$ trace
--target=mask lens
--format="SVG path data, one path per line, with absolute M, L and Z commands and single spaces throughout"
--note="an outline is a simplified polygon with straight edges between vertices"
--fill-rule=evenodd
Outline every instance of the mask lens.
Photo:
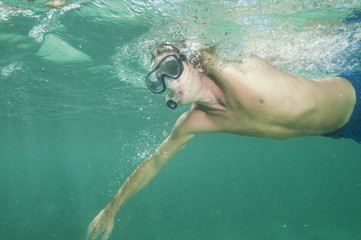
M 166 59 L 165 60 L 163 64 L 161 66 L 159 70 L 162 72 L 162 76 L 164 74 L 169 76 L 170 77 L 177 77 L 179 73 L 181 68 L 179 62 L 173 56 L 172 58 Z
M 169 79 L 175 79 L 179 77 L 182 73 L 183 69 L 183 65 L 182 64 L 178 59 L 176 55 L 171 55 L 164 58 L 147 77 L 146 82 L 147 85 L 150 90 L 154 93 L 161 93 L 165 90 L 166 86 L 165 80 L 164 77 L 169 77 Z
M 146 82 L 147 85 L 150 90 L 155 93 L 160 93 L 164 91 L 165 85 L 164 87 L 163 82 L 158 75 L 157 72 L 152 72 L 152 73 L 148 75 Z

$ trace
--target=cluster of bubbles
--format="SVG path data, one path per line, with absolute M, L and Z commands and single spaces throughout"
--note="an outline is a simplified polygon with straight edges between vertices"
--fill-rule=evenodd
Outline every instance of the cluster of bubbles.
M 133 1 L 134 6 L 130 9 L 138 9 L 132 13 L 134 17 L 150 24 L 149 31 L 139 37 L 133 41 L 119 47 L 115 56 L 114 61 L 122 76 L 129 75 L 121 69 L 132 69 L 123 65 L 130 62 L 140 70 L 136 76 L 136 84 L 142 81 L 145 73 L 149 70 L 150 62 L 149 52 L 162 40 L 171 41 L 180 41 L 185 44 L 189 55 L 196 54 L 202 47 L 217 46 L 217 53 L 223 60 L 238 60 L 244 55 L 256 55 L 266 59 L 275 65 L 285 70 L 313 77 L 321 77 L 325 75 L 335 74 L 359 66 L 358 59 L 360 47 L 360 21 L 351 20 L 359 15 L 358 9 L 361 5 L 356 1 L 339 1 L 335 2 L 313 1 L 233 1 L 212 2 L 200 1 L 195 2 L 185 1 L 158 1 L 164 5 L 158 5 L 152 2 L 147 5 L 138 5 Z
M 7 77 L 13 73 L 14 72 L 18 70 L 22 69 L 23 62 L 22 64 L 22 62 L 15 61 L 17 62 L 14 62 L 4 67 L 1 71 L 1 75 Z

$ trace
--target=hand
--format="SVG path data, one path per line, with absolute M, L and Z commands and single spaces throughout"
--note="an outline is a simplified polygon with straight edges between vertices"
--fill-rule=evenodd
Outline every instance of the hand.
M 103 234 L 102 240 L 107 240 L 112 230 L 114 223 L 114 215 L 111 214 L 107 209 L 103 209 L 93 220 L 90 224 L 88 228 L 87 236 L 87 240 L 93 240 L 97 238 L 100 234 L 104 232 L 104 236 Z

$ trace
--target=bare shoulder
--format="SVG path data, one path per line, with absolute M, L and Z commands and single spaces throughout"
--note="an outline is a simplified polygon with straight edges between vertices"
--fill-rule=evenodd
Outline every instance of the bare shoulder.
M 265 60 L 264 59 L 254 55 L 250 56 L 244 56 L 237 61 L 234 61 L 228 64 L 226 67 L 230 68 L 234 68 L 240 71 L 245 73 L 249 73 L 257 71 L 257 72 L 265 70 L 276 69 L 275 67 Z
M 218 75 L 221 76 L 221 74 L 228 73 L 237 72 L 238 74 L 254 72 L 255 71 L 259 71 L 263 69 L 267 69 L 274 68 L 272 65 L 265 60 L 255 55 L 241 55 L 236 59 L 231 60 L 223 59 L 213 51 L 203 50 L 201 53 L 202 65 L 204 69 L 216 76 Z

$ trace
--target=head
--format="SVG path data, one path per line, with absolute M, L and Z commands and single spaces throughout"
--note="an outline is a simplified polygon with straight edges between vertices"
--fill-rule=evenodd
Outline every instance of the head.
M 181 51 L 185 47 L 180 44 L 162 42 L 157 49 L 152 52 L 152 71 L 148 75 L 146 81 L 148 88 L 154 93 L 166 93 L 167 105 L 172 109 L 176 108 L 178 101 L 182 104 L 191 103 L 185 98 L 190 96 L 191 89 L 190 74 L 192 71 L 192 67 L 187 60 L 186 57 Z

